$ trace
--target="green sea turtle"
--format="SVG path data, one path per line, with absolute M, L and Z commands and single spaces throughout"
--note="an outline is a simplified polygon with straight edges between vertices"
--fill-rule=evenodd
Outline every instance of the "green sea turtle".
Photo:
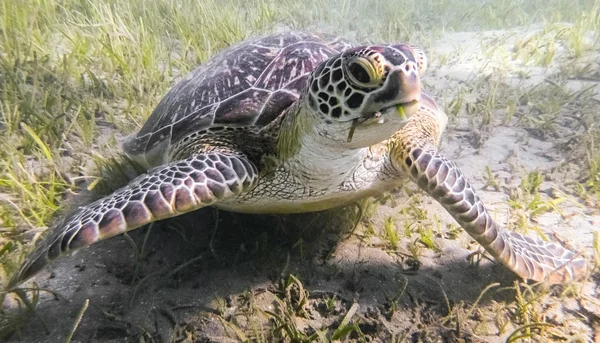
M 523 278 L 559 282 L 571 280 L 585 270 L 585 261 L 564 248 L 509 232 L 494 223 L 482 203 L 456 166 L 439 155 L 436 148 L 447 121 L 446 115 L 421 89 L 420 77 L 427 67 L 426 55 L 419 49 L 408 44 L 394 44 L 355 46 L 341 39 L 327 35 L 293 32 L 251 39 L 222 51 L 176 84 L 161 101 L 141 130 L 124 143 L 124 152 L 148 168 L 147 172 L 108 196 L 79 209 L 56 225 L 26 261 L 11 283 L 13 287 L 26 280 L 59 256 L 154 221 L 172 217 L 207 206 L 245 213 L 295 213 L 324 210 L 385 192 L 409 177 L 444 206 L 464 228 L 494 256 Z

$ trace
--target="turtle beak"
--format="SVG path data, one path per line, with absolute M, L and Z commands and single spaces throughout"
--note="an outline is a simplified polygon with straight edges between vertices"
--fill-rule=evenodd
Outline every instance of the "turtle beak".
M 417 101 L 421 99 L 422 86 L 418 70 L 418 67 L 416 63 L 412 61 L 406 61 L 398 70 L 390 75 L 390 78 L 388 86 L 390 92 L 396 91 L 396 101 L 401 104 L 407 104 L 416 100 Z
M 358 118 L 354 119 L 348 135 L 347 142 L 351 142 L 355 131 L 356 127 L 360 125 L 364 126 L 384 124 L 387 120 L 400 121 L 404 125 L 412 115 L 413 115 L 420 109 L 420 104 L 418 100 L 413 100 L 413 101 L 389 107 L 368 117 Z
M 405 63 L 397 67 L 388 77 L 384 86 L 370 95 L 370 103 L 364 110 L 364 118 L 375 118 L 383 114 L 389 114 L 393 110 L 399 119 L 406 120 L 418 110 L 422 90 L 420 77 L 418 72 L 418 68 L 416 63 L 412 61 L 406 61 Z
M 414 61 L 406 61 L 396 72 L 389 76 L 394 78 L 389 81 L 387 88 L 395 90 L 397 95 L 394 104 L 400 119 L 406 120 L 418 110 L 419 106 L 418 104 L 421 98 L 421 83 L 417 65 Z

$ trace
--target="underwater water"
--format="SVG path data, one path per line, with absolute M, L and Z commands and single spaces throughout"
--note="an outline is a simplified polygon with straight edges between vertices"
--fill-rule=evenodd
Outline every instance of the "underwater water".
M 558 243 L 588 259 L 588 269 L 578 281 L 558 285 L 526 283 L 483 251 L 439 203 L 411 182 L 350 205 L 316 213 L 285 215 L 249 215 L 206 208 L 175 218 L 160 221 L 98 243 L 56 261 L 15 290 L 0 293 L 0 339 L 9 342 L 121 342 L 125 341 L 204 342 L 331 342 L 335 341 L 406 342 L 592 342 L 600 340 L 597 263 L 599 254 L 600 202 L 600 6 L 594 1 L 393 1 L 323 0 L 177 1 L 17 0 L 0 3 L 0 284 L 3 290 L 37 243 L 42 242 L 50 227 L 74 209 L 122 186 L 146 169 L 122 159 L 121 143 L 140 128 L 173 85 L 219 52 L 252 37 L 295 30 L 328 33 L 359 44 L 409 43 L 424 49 L 429 63 L 421 80 L 423 88 L 449 117 L 438 151 L 462 171 L 494 219 L 505 230 Z

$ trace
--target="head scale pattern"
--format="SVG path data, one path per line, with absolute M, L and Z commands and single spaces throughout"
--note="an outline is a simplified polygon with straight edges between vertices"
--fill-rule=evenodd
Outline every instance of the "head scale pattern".
M 400 95 L 404 93 L 410 93 L 415 86 L 420 83 L 420 75 L 426 66 L 424 55 L 417 57 L 415 52 L 420 50 L 404 44 L 381 46 L 363 46 L 347 50 L 329 59 L 314 70 L 309 80 L 309 86 L 304 95 L 311 109 L 325 118 L 335 121 L 348 121 L 385 107 L 388 102 L 398 101 Z

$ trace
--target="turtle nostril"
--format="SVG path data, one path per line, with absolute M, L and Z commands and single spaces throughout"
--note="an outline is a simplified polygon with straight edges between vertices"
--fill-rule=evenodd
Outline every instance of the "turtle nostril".
M 413 65 L 413 63 L 407 63 L 400 71 L 398 74 L 401 92 L 400 97 L 402 102 L 408 102 L 420 99 L 421 88 L 421 84 L 419 75 L 416 71 L 416 65 Z
M 417 65 L 416 63 L 411 61 L 407 61 L 404 65 L 403 69 L 402 67 L 404 73 L 412 73 L 418 70 Z

